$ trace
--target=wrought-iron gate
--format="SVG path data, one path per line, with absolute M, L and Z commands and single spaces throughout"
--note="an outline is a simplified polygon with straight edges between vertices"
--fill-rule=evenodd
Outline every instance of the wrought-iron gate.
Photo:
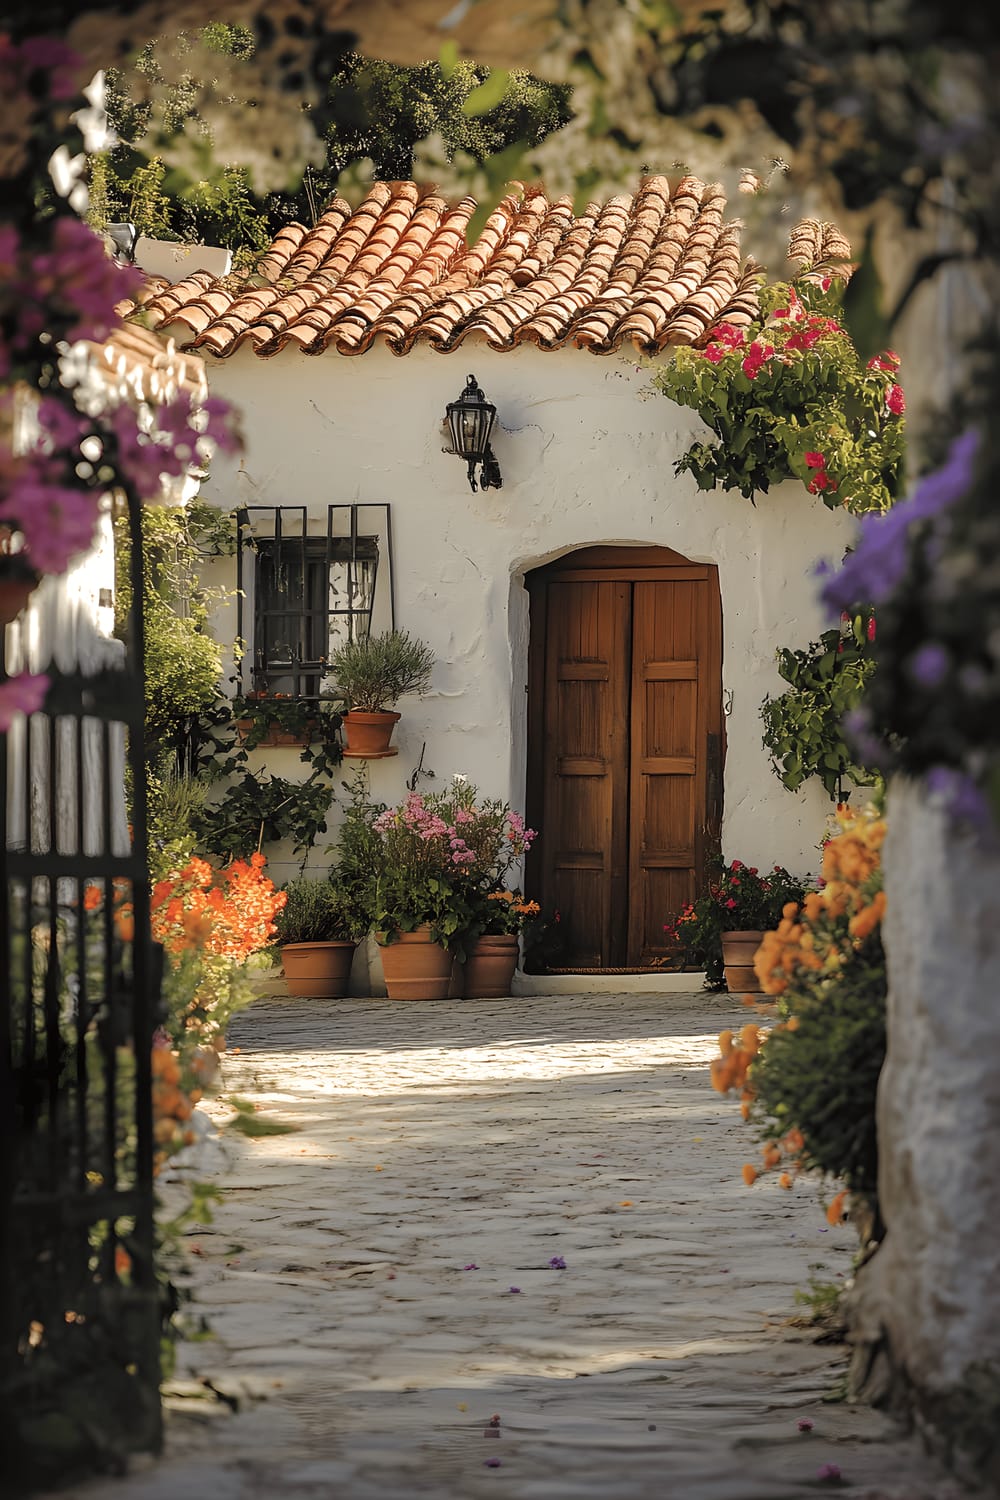
M 159 1001 L 159 968 L 150 936 L 143 717 L 144 701 L 140 506 L 132 499 L 129 509 L 133 611 L 120 661 L 98 669 L 60 636 L 47 708 L 0 737 L 0 820 L 3 824 L 0 917 L 0 1398 L 4 1433 L 0 1469 L 25 1488 L 94 1468 L 117 1467 L 125 1451 L 158 1447 L 160 1435 L 159 1378 L 160 1303 L 154 1258 L 151 1054 Z M 18 631 L 1 628 L 5 676 L 27 660 Z M 63 580 L 51 580 L 42 590 L 66 589 Z M 130 828 L 126 811 L 126 776 L 130 780 Z

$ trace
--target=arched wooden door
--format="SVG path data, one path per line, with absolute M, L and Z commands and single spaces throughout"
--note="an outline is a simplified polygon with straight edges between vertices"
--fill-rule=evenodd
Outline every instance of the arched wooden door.
M 704 888 L 708 857 L 718 846 L 722 808 L 721 608 L 717 569 L 658 547 L 596 547 L 573 552 L 529 574 L 530 632 L 527 818 L 541 832 L 526 872 L 529 891 L 547 909 L 558 909 L 566 951 L 560 962 L 570 969 L 643 968 L 668 955 L 663 923 Z

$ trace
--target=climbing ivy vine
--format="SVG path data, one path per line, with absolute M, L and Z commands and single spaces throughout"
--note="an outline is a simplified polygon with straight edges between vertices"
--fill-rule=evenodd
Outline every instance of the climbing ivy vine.
M 765 727 L 762 743 L 770 752 L 774 772 L 790 792 L 798 790 L 811 776 L 819 778 L 832 801 L 845 801 L 845 783 L 872 787 L 881 781 L 879 774 L 859 764 L 845 737 L 845 719 L 859 708 L 876 666 L 869 648 L 875 637 L 875 615 L 868 611 L 843 618 L 840 628 L 827 631 L 804 649 L 782 649 L 777 652 L 779 674 L 790 687 L 778 697 L 766 697 L 760 711 Z

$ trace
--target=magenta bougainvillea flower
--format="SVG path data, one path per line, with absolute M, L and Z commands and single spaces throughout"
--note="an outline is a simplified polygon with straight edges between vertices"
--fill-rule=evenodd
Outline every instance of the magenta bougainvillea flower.
M 41 710 L 50 682 L 48 675 L 23 673 L 0 683 L 0 732 L 6 732 L 17 714 L 31 714 Z

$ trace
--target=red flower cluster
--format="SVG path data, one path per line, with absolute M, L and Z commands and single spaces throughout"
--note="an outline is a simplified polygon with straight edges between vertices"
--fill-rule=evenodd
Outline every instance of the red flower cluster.
M 894 373 L 901 363 L 899 355 L 891 350 L 886 350 L 882 354 L 874 356 L 868 360 L 866 368 L 887 373 Z
M 806 466 L 815 471 L 807 486 L 808 492 L 814 494 L 826 491 L 832 494 L 837 492 L 839 487 L 838 481 L 827 472 L 825 455 L 821 452 L 815 451 L 805 452 L 804 459 Z
M 902 415 L 906 409 L 903 388 L 897 384 L 892 384 L 886 394 L 886 405 L 889 411 L 896 415 Z
M 818 315 L 812 315 L 806 319 L 802 331 L 794 333 L 785 341 L 785 350 L 810 350 L 825 334 L 836 333 L 844 333 L 842 326 L 834 319 Z
M 713 363 L 718 363 L 725 357 L 726 353 L 743 346 L 745 342 L 745 332 L 729 323 L 723 322 L 713 329 L 711 336 L 713 341 L 703 350 L 703 357 Z
M 742 363 L 742 369 L 747 378 L 752 380 L 756 378 L 764 364 L 769 360 L 774 353 L 774 346 L 770 344 L 761 344 L 757 339 L 750 346 L 747 354 Z

